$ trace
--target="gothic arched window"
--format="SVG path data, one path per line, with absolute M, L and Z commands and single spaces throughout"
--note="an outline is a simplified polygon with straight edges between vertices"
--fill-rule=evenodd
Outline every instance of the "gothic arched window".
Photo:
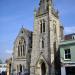
M 45 20 L 44 19 L 40 21 L 40 33 L 45 32 Z
M 18 45 L 18 56 L 20 56 L 20 47 Z
M 42 21 L 40 21 L 40 31 L 42 34 Z
M 20 40 L 19 39 L 18 51 L 18 56 L 25 56 L 25 48 L 26 50 L 25 46 L 26 48 L 26 43 L 24 38 L 22 36 Z
M 45 32 L 45 20 L 43 18 L 43 32 Z
M 42 38 L 42 48 L 44 48 L 44 40 Z
M 20 46 L 21 48 L 21 57 L 22 55 L 22 51 L 23 53 L 22 49 L 22 45 Z
M 25 45 L 23 45 L 23 56 L 25 56 Z

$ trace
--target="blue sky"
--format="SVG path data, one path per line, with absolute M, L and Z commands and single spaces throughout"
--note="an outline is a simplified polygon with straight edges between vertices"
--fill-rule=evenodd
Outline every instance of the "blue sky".
M 34 6 L 36 6 L 37 8 L 39 1 L 40 0 L 34 0 L 36 1 L 32 0 L 0 0 L 0 58 L 3 60 L 5 60 L 7 57 L 8 59 L 11 54 L 13 49 L 13 43 L 19 31 L 22 26 L 22 25 L 26 28 L 33 31 L 33 24 L 34 14 L 33 16 Z M 66 34 L 75 32 L 74 29 L 75 31 L 75 0 L 54 0 L 54 4 L 55 8 L 59 10 L 59 13 L 61 21 L 64 27 L 64 33 Z

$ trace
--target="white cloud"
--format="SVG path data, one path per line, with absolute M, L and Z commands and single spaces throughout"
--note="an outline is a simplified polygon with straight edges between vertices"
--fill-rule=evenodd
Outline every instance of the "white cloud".
M 75 26 L 71 26 L 67 27 L 64 27 L 64 33 L 66 34 L 75 33 Z
M 12 54 L 13 51 L 11 50 L 6 50 L 7 55 L 8 54 Z

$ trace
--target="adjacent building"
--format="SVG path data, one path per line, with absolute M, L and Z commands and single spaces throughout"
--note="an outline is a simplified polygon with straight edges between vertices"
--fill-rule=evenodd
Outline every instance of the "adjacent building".
M 6 72 L 7 64 L 3 63 L 2 62 L 0 59 L 0 75 L 4 74 L 5 75 L 6 75 Z
M 65 37 L 63 41 L 61 41 L 60 46 L 60 53 L 61 67 L 61 75 L 75 75 L 75 33 L 71 34 L 65 35 Z
M 6 70 L 7 74 L 8 75 L 13 75 L 13 68 L 12 63 L 13 65 L 12 60 L 12 58 L 8 58 L 10 59 L 6 60 L 7 66 Z

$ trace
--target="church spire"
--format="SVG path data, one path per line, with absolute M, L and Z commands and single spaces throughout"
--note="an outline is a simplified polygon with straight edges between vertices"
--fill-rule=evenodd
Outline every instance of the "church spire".
M 46 13 L 48 11 L 49 5 L 52 6 L 53 6 L 53 4 L 52 0 L 40 0 L 39 5 L 39 7 L 36 13 L 36 16 Z
M 46 4 L 48 3 L 51 4 L 53 3 L 53 0 L 40 0 L 40 1 L 39 5 L 47 3 Z

